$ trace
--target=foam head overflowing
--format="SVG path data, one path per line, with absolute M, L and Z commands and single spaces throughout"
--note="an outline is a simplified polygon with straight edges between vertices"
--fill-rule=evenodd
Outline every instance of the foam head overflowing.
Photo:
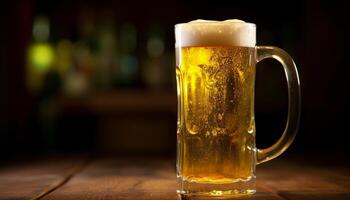
M 251 23 L 247 23 L 243 21 L 234 19 L 234 20 L 217 21 L 205 20 L 195 20 L 187 23 L 177 24 L 175 27 L 176 43 L 176 47 L 203 46 L 226 46 L 228 45 L 233 46 L 254 47 L 256 43 L 256 29 L 255 25 Z

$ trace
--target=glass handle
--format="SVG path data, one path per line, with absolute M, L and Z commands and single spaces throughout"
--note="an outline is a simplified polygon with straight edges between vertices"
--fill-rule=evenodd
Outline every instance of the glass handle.
M 292 58 L 283 50 L 279 48 L 270 46 L 256 46 L 257 54 L 257 62 L 258 62 L 266 58 L 273 58 L 279 61 L 282 65 L 287 79 L 288 89 L 288 116 L 286 126 L 284 131 L 281 137 L 275 144 L 270 147 L 263 149 L 257 149 L 257 163 L 259 164 L 270 160 L 275 158 L 281 154 L 290 146 L 294 139 L 296 135 L 299 124 L 300 119 L 301 97 L 300 88 L 300 84 L 298 72 L 295 64 Z

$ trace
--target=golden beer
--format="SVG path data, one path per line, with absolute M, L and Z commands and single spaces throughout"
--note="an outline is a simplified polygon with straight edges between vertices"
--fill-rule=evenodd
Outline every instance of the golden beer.
M 204 46 L 202 47 L 184 47 L 176 51 L 182 55 L 177 55 L 180 65 L 176 67 L 177 83 L 181 94 L 179 98 L 178 141 L 178 174 L 184 181 L 203 183 L 217 183 L 221 184 L 247 180 L 253 177 L 255 156 L 254 152 L 255 146 L 254 101 L 253 97 L 254 90 L 255 68 L 254 48 L 231 46 Z

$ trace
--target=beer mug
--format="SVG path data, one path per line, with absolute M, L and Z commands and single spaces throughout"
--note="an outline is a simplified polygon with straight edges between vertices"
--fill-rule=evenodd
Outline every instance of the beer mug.
M 283 50 L 273 46 L 256 46 L 256 25 L 239 20 L 214 21 L 197 20 L 175 25 L 176 49 L 176 69 L 178 104 L 177 141 L 177 166 L 178 194 L 184 195 L 215 196 L 231 196 L 251 194 L 255 193 L 255 169 L 256 165 L 270 160 L 280 155 L 290 146 L 297 132 L 300 116 L 300 93 L 298 72 L 295 64 L 291 57 Z M 284 132 L 279 140 L 269 148 L 263 149 L 257 149 L 255 143 L 254 91 L 256 63 L 266 58 L 274 58 L 282 64 L 288 82 L 288 118 Z

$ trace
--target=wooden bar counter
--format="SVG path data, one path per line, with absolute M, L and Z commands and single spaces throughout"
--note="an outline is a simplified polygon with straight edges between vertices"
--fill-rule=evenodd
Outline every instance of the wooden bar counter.
M 160 200 L 173 200 L 180 199 L 176 194 L 175 161 L 165 158 L 130 158 L 108 157 L 63 156 L 59 157 L 48 158 L 4 164 L 0 168 L 0 199 L 103 199 L 107 200 L 111 199 Z M 304 199 L 317 200 L 330 199 L 345 200 L 350 199 L 350 169 L 342 165 L 328 166 L 315 164 L 305 159 L 301 160 L 282 157 L 261 165 L 257 166 L 257 193 L 249 197 L 242 197 L 237 199 L 281 200 Z

